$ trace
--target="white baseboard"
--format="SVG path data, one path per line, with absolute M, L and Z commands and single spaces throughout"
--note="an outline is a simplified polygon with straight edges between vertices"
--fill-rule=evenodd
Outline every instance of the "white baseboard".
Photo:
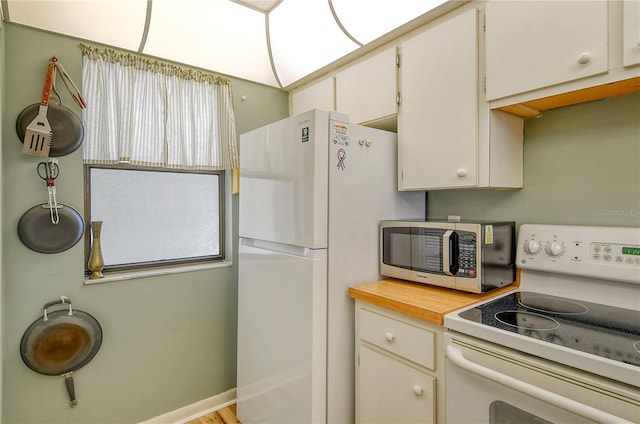
M 227 391 L 194 403 L 178 409 L 139 423 L 140 424 L 182 424 L 202 416 L 206 415 L 230 405 L 236 402 L 236 387 Z

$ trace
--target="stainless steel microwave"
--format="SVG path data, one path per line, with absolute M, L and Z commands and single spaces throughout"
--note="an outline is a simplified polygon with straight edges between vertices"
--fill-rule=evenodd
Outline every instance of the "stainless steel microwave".
M 515 222 L 460 222 L 415 220 L 417 221 L 381 221 L 380 226 L 380 273 L 385 276 L 476 293 L 483 293 L 513 283 L 516 277 L 515 256 Z

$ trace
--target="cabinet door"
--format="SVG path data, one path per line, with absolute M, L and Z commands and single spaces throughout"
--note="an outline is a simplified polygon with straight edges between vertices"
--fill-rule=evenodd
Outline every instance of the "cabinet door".
M 331 111 L 335 110 L 334 99 L 334 82 L 333 77 L 329 77 L 322 80 L 315 82 L 292 93 L 291 97 L 292 109 L 292 115 L 296 115 L 312 109 L 318 109 Z
M 359 353 L 358 410 L 358 423 L 435 423 L 435 379 L 424 373 L 393 358 L 372 349 L 366 345 L 361 344 Z
M 608 8 L 607 1 L 489 1 L 486 6 L 486 99 L 492 100 L 597 74 L 607 72 L 608 66 Z
M 636 0 L 626 0 L 623 4 L 623 66 L 631 66 L 640 64 L 640 1 Z
M 336 90 L 336 110 L 348 114 L 352 123 L 363 123 L 380 119 L 397 113 L 397 107 L 396 98 L 397 94 L 396 57 L 396 48 L 392 47 L 350 67 L 336 74 L 335 78 Z
M 472 9 L 440 23 L 420 34 L 404 41 L 401 45 L 400 83 L 402 100 L 399 108 L 398 121 L 398 136 L 399 142 L 398 163 L 399 167 L 398 184 L 400 190 L 414 190 L 462 187 L 472 187 L 478 184 L 477 166 L 478 106 L 477 9 Z

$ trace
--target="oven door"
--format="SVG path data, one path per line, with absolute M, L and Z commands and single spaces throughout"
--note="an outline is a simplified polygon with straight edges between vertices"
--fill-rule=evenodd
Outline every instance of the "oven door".
M 640 423 L 640 395 L 635 388 L 574 369 L 453 332 L 449 332 L 445 337 L 446 355 L 446 423 L 517 423 L 521 424 L 574 423 Z

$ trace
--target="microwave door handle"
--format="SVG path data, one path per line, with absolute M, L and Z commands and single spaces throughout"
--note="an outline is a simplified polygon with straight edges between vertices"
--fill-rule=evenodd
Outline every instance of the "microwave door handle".
M 458 245 L 458 237 L 456 232 L 452 230 L 447 230 L 443 236 L 442 251 L 443 255 L 442 264 L 443 271 L 446 275 L 453 276 L 457 273 L 459 268 L 458 261 L 459 252 Z

